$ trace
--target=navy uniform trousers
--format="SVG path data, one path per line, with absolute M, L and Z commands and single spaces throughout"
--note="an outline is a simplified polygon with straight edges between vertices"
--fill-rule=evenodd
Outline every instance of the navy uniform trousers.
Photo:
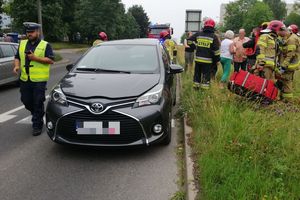
M 21 100 L 23 104 L 24 104 L 26 109 L 30 111 L 32 115 L 32 127 L 35 129 L 41 129 L 43 126 L 43 117 L 45 113 L 44 110 L 45 95 L 46 87 L 47 82 L 34 82 L 28 81 L 26 82 L 20 81 L 20 86 Z

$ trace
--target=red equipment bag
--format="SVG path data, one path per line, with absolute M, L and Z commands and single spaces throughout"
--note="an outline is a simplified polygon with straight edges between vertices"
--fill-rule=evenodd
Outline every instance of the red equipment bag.
M 277 98 L 278 94 L 278 89 L 275 85 L 273 81 L 265 79 L 245 71 L 241 70 L 239 72 L 235 72 L 230 78 L 229 84 L 228 85 L 228 89 L 234 93 L 235 93 L 241 96 L 245 96 L 251 99 L 255 100 L 260 99 L 264 100 L 273 101 Z

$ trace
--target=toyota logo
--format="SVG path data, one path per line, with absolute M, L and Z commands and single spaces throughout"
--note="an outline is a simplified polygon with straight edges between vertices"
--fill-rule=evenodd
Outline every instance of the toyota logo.
M 90 108 L 92 112 L 97 113 L 101 113 L 102 112 L 104 108 L 102 104 L 100 103 L 93 103 Z

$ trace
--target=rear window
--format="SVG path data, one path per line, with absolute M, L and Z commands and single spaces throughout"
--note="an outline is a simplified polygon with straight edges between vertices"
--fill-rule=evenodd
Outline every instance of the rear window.
M 103 46 L 100 45 L 92 49 L 81 59 L 77 65 L 77 67 L 97 68 L 104 69 L 113 70 L 128 71 L 134 73 L 154 73 L 159 71 L 159 67 L 158 56 L 156 46 L 138 45 L 111 45 L 107 46 L 103 45 Z
M 14 51 L 12 46 L 10 45 L 0 45 L 1 47 L 2 53 L 4 58 L 5 57 L 13 57 L 15 55 L 15 51 Z

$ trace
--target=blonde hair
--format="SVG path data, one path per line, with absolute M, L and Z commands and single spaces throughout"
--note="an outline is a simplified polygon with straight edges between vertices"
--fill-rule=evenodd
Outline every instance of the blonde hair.
M 230 30 L 227 30 L 224 36 L 225 38 L 229 39 L 233 39 L 234 37 L 234 32 Z

